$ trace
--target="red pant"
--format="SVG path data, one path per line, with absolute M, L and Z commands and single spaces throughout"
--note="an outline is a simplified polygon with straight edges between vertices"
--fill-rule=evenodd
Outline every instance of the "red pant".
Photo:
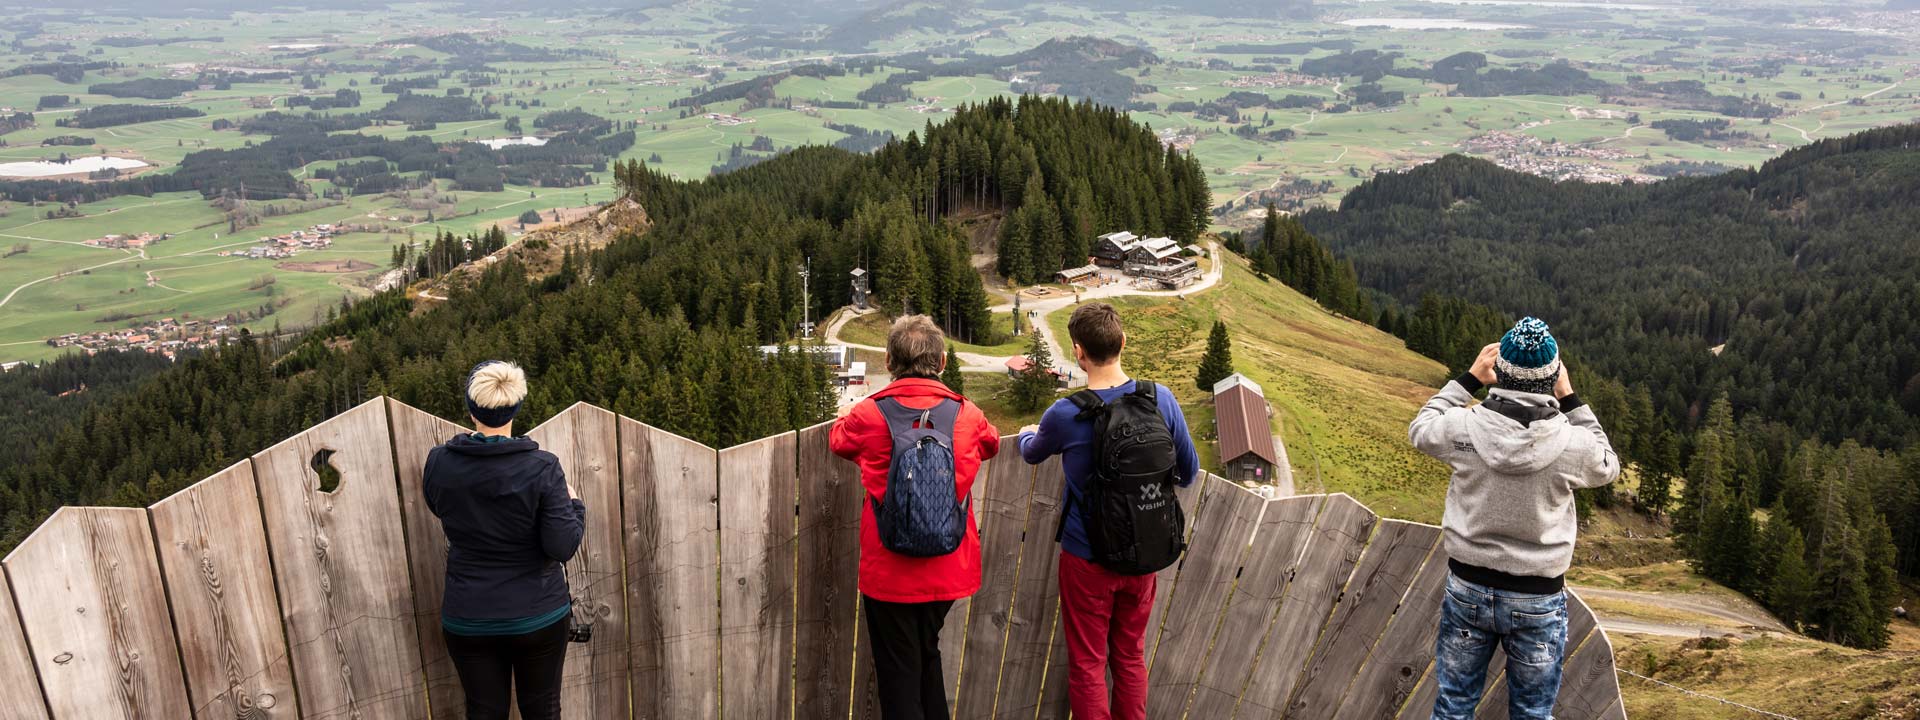
M 1068 695 L 1074 720 L 1144 720 L 1148 689 L 1148 675 L 1144 655 L 1145 636 L 1156 587 L 1156 575 L 1132 576 L 1119 575 L 1064 551 L 1059 560 L 1061 615 L 1068 652 Z M 1113 682 L 1110 699 L 1106 676 L 1110 665 Z

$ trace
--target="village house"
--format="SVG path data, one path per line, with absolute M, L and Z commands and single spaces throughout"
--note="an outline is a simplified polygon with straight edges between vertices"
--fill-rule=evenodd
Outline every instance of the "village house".
M 1124 270 L 1128 275 L 1156 280 L 1166 289 L 1176 289 L 1190 284 L 1198 279 L 1200 271 L 1196 261 L 1183 255 L 1181 246 L 1171 238 L 1159 237 L 1142 241 L 1127 253 Z
M 1058 271 L 1053 275 L 1056 281 L 1063 284 L 1083 283 L 1096 278 L 1099 274 L 1100 266 L 1093 264 Z
M 854 364 L 852 348 L 844 345 L 763 345 L 758 348 L 763 356 L 771 358 L 783 351 L 808 353 L 816 362 L 836 371 L 847 369 Z
M 157 236 L 149 232 L 144 232 L 132 235 L 110 234 L 84 242 L 83 244 L 98 247 L 116 249 L 142 249 L 170 237 L 166 235 Z
M 1095 265 L 1117 268 L 1125 264 L 1128 253 L 1141 242 L 1140 238 L 1128 231 L 1117 231 L 1098 236 L 1092 252 Z
M 1271 411 L 1260 386 L 1239 373 L 1235 373 L 1215 384 L 1213 391 L 1215 403 L 1215 428 L 1223 477 L 1237 481 L 1274 482 L 1278 455 L 1271 428 Z

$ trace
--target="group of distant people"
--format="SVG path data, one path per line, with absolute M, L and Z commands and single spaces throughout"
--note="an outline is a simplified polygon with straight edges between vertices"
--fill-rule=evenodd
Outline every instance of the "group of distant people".
M 1571 561 L 1577 528 L 1573 490 L 1608 484 L 1619 475 L 1619 462 L 1592 410 L 1576 396 L 1547 324 L 1529 317 L 1481 351 L 1469 370 L 1448 382 L 1415 416 L 1408 431 L 1414 447 L 1453 466 L 1442 524 L 1450 571 L 1434 638 L 1435 720 L 1471 719 L 1484 691 L 1488 664 L 1495 646 L 1506 649 L 1510 718 L 1548 720 L 1558 691 L 1569 622 L 1563 579 Z M 1060 615 L 1068 656 L 1067 695 L 1076 720 L 1145 720 L 1148 688 L 1145 648 L 1158 571 L 1177 563 L 1186 547 L 1186 520 L 1174 490 L 1194 482 L 1201 467 L 1181 409 L 1168 387 L 1126 376 L 1120 361 L 1127 341 L 1120 314 L 1107 303 L 1090 303 L 1074 310 L 1067 330 L 1088 387 L 1056 402 L 1016 437 L 1020 457 L 1032 465 L 1060 455 L 1066 479 L 1057 529 Z M 830 429 L 830 450 L 859 466 L 863 493 L 858 588 L 869 635 L 881 713 L 886 720 L 944 720 L 950 716 L 938 643 L 949 609 L 981 588 L 980 537 L 970 497 L 983 463 L 1001 453 L 1001 436 L 979 407 L 938 380 L 947 359 L 947 338 L 927 316 L 906 316 L 892 324 L 885 359 L 893 382 L 850 408 Z M 586 512 L 553 455 L 512 432 L 512 421 L 526 395 L 525 373 L 511 364 L 490 361 L 475 368 L 466 383 L 467 407 L 477 430 L 455 436 L 429 454 L 425 470 L 425 500 L 446 529 L 449 545 L 442 628 L 466 696 L 468 718 L 506 718 L 513 695 L 525 720 L 557 719 L 566 642 L 580 639 L 562 566 L 578 549 Z M 1471 402 L 1482 387 L 1492 387 L 1484 403 Z

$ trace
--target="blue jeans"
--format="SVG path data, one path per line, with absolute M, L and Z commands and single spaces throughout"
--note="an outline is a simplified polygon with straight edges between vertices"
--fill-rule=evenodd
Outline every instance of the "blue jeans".
M 1449 574 L 1435 646 L 1435 669 L 1438 691 L 1432 716 L 1434 720 L 1472 720 L 1485 688 L 1488 665 L 1497 642 L 1507 652 L 1508 716 L 1511 720 L 1550 720 L 1560 685 L 1567 634 L 1568 615 L 1564 591 L 1546 595 L 1521 594 L 1470 583 Z

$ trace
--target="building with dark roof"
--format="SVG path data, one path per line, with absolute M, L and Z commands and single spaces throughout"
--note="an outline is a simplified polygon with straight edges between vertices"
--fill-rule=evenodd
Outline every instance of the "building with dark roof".
M 1223 477 L 1237 481 L 1273 482 L 1276 478 L 1275 469 L 1279 460 L 1271 425 L 1271 411 L 1260 387 L 1245 376 L 1235 373 L 1215 384 L 1215 426 Z

